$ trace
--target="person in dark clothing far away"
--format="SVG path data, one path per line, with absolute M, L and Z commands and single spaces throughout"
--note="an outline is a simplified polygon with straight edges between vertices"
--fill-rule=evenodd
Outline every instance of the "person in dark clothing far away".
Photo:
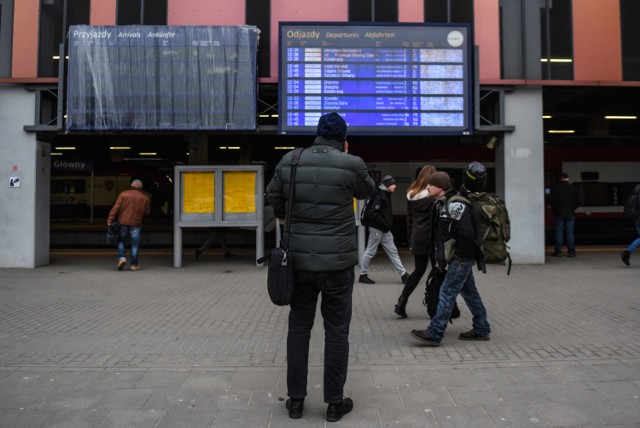
M 635 195 L 635 218 L 632 219 L 634 223 L 638 236 L 620 255 L 623 262 L 626 266 L 630 266 L 630 259 L 631 255 L 636 249 L 640 247 L 640 184 L 638 184 L 633 191 L 633 195 Z
M 291 219 L 289 249 L 295 272 L 295 285 L 291 299 L 287 341 L 287 386 L 289 399 L 285 402 L 291 419 L 302 417 L 307 388 L 308 366 L 311 331 L 313 327 L 318 297 L 321 296 L 321 310 L 325 328 L 323 394 L 327 404 L 326 421 L 336 422 L 353 409 L 353 399 L 344 396 L 349 357 L 349 333 L 352 314 L 352 296 L 355 277 L 354 267 L 358 260 L 356 227 L 352 199 L 367 199 L 375 190 L 375 184 L 361 158 L 348 154 L 347 124 L 338 113 L 330 113 L 320 117 L 317 128 L 317 137 L 311 147 L 304 150 L 300 155 L 294 183 L 290 183 L 291 159 L 293 151 L 286 154 L 277 165 L 274 175 L 266 190 L 266 198 L 278 218 L 284 218 L 288 210 Z M 295 185 L 293 201 L 288 200 L 290 185 Z
M 576 254 L 574 230 L 575 222 L 575 211 L 578 206 L 578 192 L 576 187 L 571 184 L 570 177 L 567 173 L 562 173 L 561 181 L 551 188 L 550 199 L 550 205 L 555 214 L 555 247 L 552 257 L 562 257 L 563 238 L 566 236 L 566 242 L 568 249 L 568 256 L 574 258 Z

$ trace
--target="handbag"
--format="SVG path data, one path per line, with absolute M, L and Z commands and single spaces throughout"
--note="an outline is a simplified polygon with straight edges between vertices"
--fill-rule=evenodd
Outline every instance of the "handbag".
M 294 270 L 293 261 L 290 256 L 288 246 L 289 242 L 290 224 L 291 217 L 290 213 L 294 198 L 295 176 L 297 165 L 302 152 L 304 148 L 299 148 L 294 150 L 290 163 L 291 167 L 289 198 L 289 208 L 286 212 L 284 232 L 279 246 L 273 249 L 269 257 L 268 267 L 267 286 L 269 296 L 274 305 L 283 306 L 290 304 L 294 285 Z
M 108 226 L 106 234 L 106 241 L 108 245 L 113 245 L 117 244 L 118 238 L 119 240 L 120 225 L 119 223 L 114 221 L 109 225 Z

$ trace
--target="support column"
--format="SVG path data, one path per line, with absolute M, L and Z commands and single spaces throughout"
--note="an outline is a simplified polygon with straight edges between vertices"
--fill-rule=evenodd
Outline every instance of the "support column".
M 515 264 L 545 264 L 544 196 L 544 154 L 543 147 L 544 141 L 542 111 L 542 88 L 519 88 L 505 97 L 505 123 L 515 126 L 515 132 L 505 134 L 503 143 L 496 148 L 496 181 L 497 193 L 503 196 L 509 210 L 511 225 L 510 253 Z
M 0 268 L 32 268 L 49 264 L 50 224 L 49 214 L 50 206 L 50 144 L 37 141 L 35 133 L 26 133 L 22 127 L 34 124 L 35 92 L 28 92 L 20 85 L 0 85 L 0 131 L 2 135 L 0 143 L 0 234 L 4 240 L 0 248 Z
M 194 135 L 188 135 L 189 155 L 189 165 L 208 165 L 208 136 L 201 134 Z

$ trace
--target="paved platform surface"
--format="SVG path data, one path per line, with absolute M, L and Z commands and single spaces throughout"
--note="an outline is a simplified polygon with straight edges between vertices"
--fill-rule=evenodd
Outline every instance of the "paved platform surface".
M 354 399 L 354 411 L 335 424 L 325 422 L 321 388 L 323 332 L 319 313 L 312 337 L 310 381 L 303 419 L 289 420 L 284 404 L 286 397 L 286 338 L 288 309 L 271 305 L 266 292 L 266 270 L 255 266 L 253 254 L 247 252 L 227 260 L 213 250 L 196 261 L 186 249 L 182 268 L 174 269 L 171 251 L 142 249 L 139 272 L 115 271 L 116 255 L 103 251 L 53 251 L 50 265 L 35 269 L 0 269 L 0 427 L 284 427 L 288 426 L 411 427 L 640 427 L 640 255 L 632 256 L 632 268 L 623 267 L 616 249 L 578 248 L 578 258 L 548 258 L 544 266 L 515 265 L 509 277 L 504 266 L 490 266 L 488 274 L 476 273 L 476 280 L 488 311 L 493 333 L 490 342 L 458 341 L 457 334 L 470 328 L 470 314 L 460 299 L 462 316 L 448 328 L 441 348 L 422 347 L 409 335 L 410 329 L 427 327 L 422 288 L 418 287 L 408 305 L 409 319 L 398 319 L 392 310 L 403 285 L 382 251 L 373 262 L 369 274 L 376 285 L 355 284 L 349 373 L 345 392 Z M 414 267 L 411 254 L 401 253 L 407 269 Z

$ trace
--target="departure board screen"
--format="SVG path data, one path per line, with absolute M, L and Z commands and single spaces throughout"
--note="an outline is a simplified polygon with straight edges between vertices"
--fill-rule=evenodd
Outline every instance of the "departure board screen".
M 466 135 L 472 132 L 471 109 L 472 80 L 471 73 L 471 44 L 469 27 L 461 24 L 451 25 L 414 24 L 372 25 L 325 23 L 290 23 L 282 22 L 280 27 L 279 86 L 279 134 L 314 134 L 320 115 L 335 111 L 342 115 L 348 123 L 350 135 Z

